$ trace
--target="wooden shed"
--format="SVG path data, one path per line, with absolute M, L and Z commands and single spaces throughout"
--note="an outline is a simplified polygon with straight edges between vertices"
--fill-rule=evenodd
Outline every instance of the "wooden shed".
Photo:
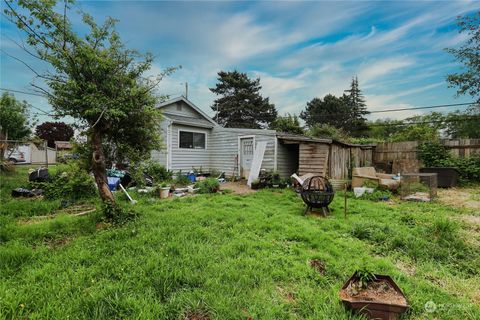
M 277 137 L 280 144 L 289 145 L 298 145 L 298 149 L 293 149 L 298 151 L 298 174 L 301 175 L 308 173 L 312 173 L 328 177 L 331 179 L 349 179 L 352 167 L 369 166 L 373 163 L 372 158 L 375 145 L 364 145 L 352 144 L 325 138 L 316 138 L 298 135 L 282 133 L 278 133 Z

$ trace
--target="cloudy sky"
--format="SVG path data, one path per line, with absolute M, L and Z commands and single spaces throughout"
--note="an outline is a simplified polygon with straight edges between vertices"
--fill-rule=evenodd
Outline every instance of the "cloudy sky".
M 299 113 L 312 98 L 321 97 L 329 93 L 340 95 L 349 85 L 352 76 L 357 75 L 370 111 L 386 109 L 436 105 L 472 101 L 467 97 L 455 98 L 455 89 L 448 88 L 445 78 L 447 74 L 461 70 L 451 55 L 443 50 L 447 47 L 458 47 L 466 38 L 457 32 L 455 21 L 457 16 L 480 10 L 480 1 L 331 1 L 327 2 L 307 1 L 258 2 L 204 1 L 79 1 L 77 7 L 92 14 L 99 22 L 110 16 L 119 19 L 118 30 L 127 47 L 154 54 L 156 58 L 152 73 L 158 72 L 166 67 L 182 65 L 181 69 L 161 83 L 157 92 L 175 97 L 184 93 L 184 82 L 189 84 L 189 99 L 212 116 L 210 106 L 215 97 L 208 89 L 215 85 L 218 71 L 235 69 L 261 78 L 262 94 L 269 97 L 281 113 Z M 20 63 L 7 56 L 4 52 L 21 57 L 40 70 L 46 68 L 18 49 L 10 39 L 19 41 L 25 37 L 2 16 L 1 27 L 1 88 L 29 91 L 34 74 Z M 48 103 L 41 97 L 15 94 L 44 110 L 49 110 Z M 371 114 L 372 120 L 378 117 L 403 118 L 413 113 L 406 112 Z M 77 29 L 81 30 L 80 21 L 74 18 Z

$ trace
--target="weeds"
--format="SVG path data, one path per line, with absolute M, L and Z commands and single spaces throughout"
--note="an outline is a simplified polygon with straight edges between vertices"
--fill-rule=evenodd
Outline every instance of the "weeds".
M 97 229 L 102 213 L 79 217 L 61 215 L 35 223 L 19 223 L 19 218 L 35 214 L 35 207 L 45 210 L 59 202 L 47 200 L 11 200 L 2 183 L 0 226 L 0 314 L 2 319 L 37 318 L 113 319 L 117 318 L 178 319 L 201 317 L 209 319 L 238 319 L 250 317 L 254 319 L 354 319 L 338 301 L 338 290 L 348 277 L 366 263 L 375 273 L 392 275 L 413 306 L 404 319 L 415 319 L 433 317 L 440 319 L 473 319 L 480 311 L 465 283 L 471 288 L 479 287 L 480 249 L 470 246 L 461 236 L 462 224 L 451 223 L 450 216 L 462 213 L 438 204 L 399 203 L 394 206 L 358 199 L 350 199 L 348 220 L 343 217 L 343 199 L 337 197 L 332 204 L 332 213 L 327 219 L 302 215 L 304 204 L 292 190 L 263 190 L 245 197 L 233 194 L 150 201 L 141 197 L 135 208 L 141 214 L 134 220 L 111 227 Z M 432 315 L 425 312 L 424 305 L 429 299 L 438 304 L 463 306 L 451 310 L 439 309 Z M 416 270 L 414 275 L 407 274 L 395 267 L 398 260 L 409 261 Z M 447 280 L 457 285 L 454 289 L 441 283 Z M 294 292 L 294 299 L 285 299 L 285 292 Z M 19 183 L 8 180 L 6 188 Z M 120 201 L 121 208 L 130 208 L 127 204 Z M 288 290 L 279 293 L 278 287 Z M 431 281 L 436 277 L 442 281 Z

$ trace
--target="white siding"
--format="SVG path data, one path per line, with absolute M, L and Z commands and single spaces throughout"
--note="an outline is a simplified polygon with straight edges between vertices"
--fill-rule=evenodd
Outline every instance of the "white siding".
M 210 170 L 210 154 L 209 154 L 211 146 L 211 129 L 205 129 L 181 125 L 171 124 L 171 152 L 170 169 L 174 171 L 189 171 L 193 168 L 199 169 L 201 166 L 204 171 Z M 206 134 L 206 149 L 189 149 L 179 148 L 179 130 L 186 131 L 200 132 Z
M 174 114 L 187 117 L 192 117 L 201 119 L 205 118 L 197 112 L 184 102 L 182 101 L 178 101 L 162 108 L 162 112 Z M 179 106 L 181 110 L 178 109 Z
M 167 159 L 168 148 L 167 150 L 168 142 L 168 131 L 169 121 L 165 119 L 161 122 L 160 129 L 160 133 L 163 141 L 163 148 L 160 150 L 153 150 L 151 153 L 151 159 L 158 162 L 164 166 L 166 167 L 168 166 L 167 161 L 168 157 Z
M 275 144 L 275 139 L 276 139 L 274 131 L 268 130 L 240 129 L 216 127 L 212 129 L 211 135 L 210 152 L 211 167 L 214 169 L 225 172 L 227 176 L 231 176 L 235 167 L 236 173 L 238 176 L 238 164 L 236 164 L 238 152 L 238 141 L 240 136 L 255 136 L 255 142 L 263 141 L 267 141 L 267 145 L 261 169 L 274 170 Z

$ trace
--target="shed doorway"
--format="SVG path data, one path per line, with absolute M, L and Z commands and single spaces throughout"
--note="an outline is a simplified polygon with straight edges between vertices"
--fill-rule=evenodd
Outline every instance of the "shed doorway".
M 239 139 L 240 141 L 239 156 L 240 160 L 240 173 L 241 177 L 247 179 L 249 176 L 253 158 L 254 150 L 254 137 L 242 137 Z

